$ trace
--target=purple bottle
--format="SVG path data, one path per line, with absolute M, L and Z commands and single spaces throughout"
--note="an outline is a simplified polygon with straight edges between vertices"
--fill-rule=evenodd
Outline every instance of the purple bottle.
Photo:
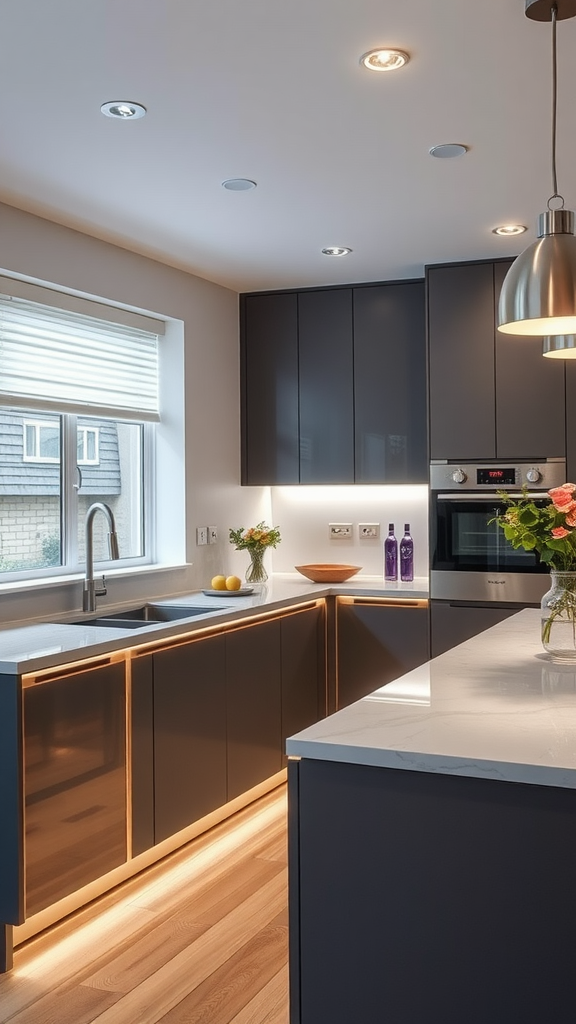
M 400 574 L 402 582 L 408 582 L 413 580 L 413 540 L 410 534 L 410 526 L 407 522 L 404 527 L 404 535 L 400 542 Z
M 390 581 L 396 581 L 398 578 L 398 546 L 397 541 L 394 535 L 394 523 L 389 523 L 389 532 L 384 544 L 384 579 Z

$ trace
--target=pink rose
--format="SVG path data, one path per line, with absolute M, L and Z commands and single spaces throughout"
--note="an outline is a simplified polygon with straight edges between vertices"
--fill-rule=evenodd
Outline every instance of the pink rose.
M 569 535 L 570 531 L 565 529 L 564 527 L 556 527 L 551 530 L 552 536 L 557 539 L 561 539 Z
M 551 489 L 548 493 L 556 509 L 560 511 L 568 511 L 569 508 L 576 507 L 572 497 L 573 491 L 573 485 L 570 484 Z
M 573 509 L 567 514 L 565 519 L 566 525 L 572 527 L 576 527 L 576 509 Z

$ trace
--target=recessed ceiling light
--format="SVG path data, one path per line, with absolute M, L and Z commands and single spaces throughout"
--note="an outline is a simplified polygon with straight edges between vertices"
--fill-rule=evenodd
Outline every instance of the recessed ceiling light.
M 501 236 L 511 236 L 518 235 L 525 232 L 528 228 L 526 226 L 519 224 L 504 224 L 492 229 L 492 233 Z
M 245 191 L 253 189 L 257 187 L 257 183 L 253 180 L 241 178 L 233 178 L 225 180 L 221 183 L 223 188 L 233 191 Z
M 323 254 L 330 256 L 345 256 L 351 253 L 352 249 L 348 247 L 328 247 L 321 250 Z
M 360 64 L 364 66 L 369 70 L 381 72 L 398 70 L 404 66 L 409 62 L 410 57 L 408 53 L 401 50 L 389 48 L 376 48 L 362 55 L 360 59 Z
M 129 119 L 137 119 L 143 117 L 146 113 L 146 109 L 143 105 L 129 101 L 110 101 L 101 105 L 101 111 L 104 115 L 112 118 L 128 120 Z
M 429 151 L 430 155 L 437 158 L 452 158 L 460 156 L 468 152 L 468 146 L 462 144 L 450 143 L 448 144 L 440 144 L 432 147 Z

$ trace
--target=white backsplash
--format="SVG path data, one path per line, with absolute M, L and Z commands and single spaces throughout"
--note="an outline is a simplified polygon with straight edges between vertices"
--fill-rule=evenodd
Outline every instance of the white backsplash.
M 404 523 L 408 522 L 414 542 L 414 576 L 428 576 L 428 489 L 425 485 L 369 486 L 323 486 L 272 487 L 271 491 L 272 525 L 278 525 L 283 539 L 277 549 L 271 553 L 269 567 L 275 572 L 293 572 L 296 565 L 318 562 L 340 562 L 362 566 L 360 575 L 383 576 L 383 543 L 388 531 L 388 522 L 394 522 L 396 536 L 399 541 L 404 531 Z M 352 540 L 330 540 L 329 535 L 329 523 L 352 523 Z M 380 523 L 380 539 L 359 540 L 358 523 Z

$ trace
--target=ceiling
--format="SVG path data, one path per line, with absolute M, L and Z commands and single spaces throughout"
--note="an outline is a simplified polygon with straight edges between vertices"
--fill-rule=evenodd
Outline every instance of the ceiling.
M 2 7 L 3 52 L 0 67 L 0 200 L 241 291 L 421 277 L 426 263 L 514 255 L 535 239 L 535 222 L 551 193 L 551 26 L 526 19 L 523 0 L 285 0 L 4 0 Z M 559 98 L 558 179 L 569 209 L 576 205 L 576 19 L 558 23 Z M 359 56 L 378 44 L 407 49 L 411 63 L 394 74 L 373 74 L 360 67 Z M 100 114 L 101 103 L 111 100 L 135 100 L 148 108 L 145 119 L 117 122 Z M 470 152 L 451 161 L 432 158 L 429 147 L 447 142 L 466 143 Z M 524 222 L 530 231 L 518 239 L 497 238 L 490 229 L 505 222 Z M 233 176 L 254 179 L 258 188 L 241 193 L 224 190 L 220 182 Z M 351 246 L 349 257 L 322 256 L 323 246 Z

